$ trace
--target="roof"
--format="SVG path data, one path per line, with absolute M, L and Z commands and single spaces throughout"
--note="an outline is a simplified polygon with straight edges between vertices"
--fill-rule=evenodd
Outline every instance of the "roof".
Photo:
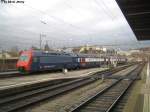
M 11 55 L 9 53 L 5 52 L 6 53 L 1 54 L 3 53 L 0 53 L 0 58 L 11 58 Z
M 63 52 L 59 52 L 55 51 L 57 52 L 53 51 L 32 51 L 33 55 L 36 56 L 76 56 L 76 55 L 69 53 Z
M 131 28 L 136 36 L 137 39 L 140 40 L 150 40 L 150 0 L 116 0 L 123 13 L 129 24 Z

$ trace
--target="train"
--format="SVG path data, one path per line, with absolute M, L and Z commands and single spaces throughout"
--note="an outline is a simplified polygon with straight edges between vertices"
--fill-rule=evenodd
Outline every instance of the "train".
M 95 67 L 99 67 L 104 65 L 108 65 L 109 63 L 113 63 L 118 62 L 116 63 L 120 64 L 118 63 L 123 64 L 127 62 L 127 60 L 126 58 L 104 57 L 100 57 L 96 55 L 82 54 L 69 53 L 63 52 L 54 52 L 42 51 L 29 50 L 25 51 L 22 51 L 20 54 L 19 58 L 17 62 L 17 68 L 20 73 L 25 74 L 42 71 L 51 70 L 57 70 L 72 69 L 89 68 Z

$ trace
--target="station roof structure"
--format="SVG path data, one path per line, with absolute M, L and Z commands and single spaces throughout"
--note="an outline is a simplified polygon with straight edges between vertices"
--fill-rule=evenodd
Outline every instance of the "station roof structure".
M 129 24 L 131 28 L 136 36 L 137 40 L 150 40 L 150 0 L 116 0 L 116 1 L 118 4 L 123 13 Z

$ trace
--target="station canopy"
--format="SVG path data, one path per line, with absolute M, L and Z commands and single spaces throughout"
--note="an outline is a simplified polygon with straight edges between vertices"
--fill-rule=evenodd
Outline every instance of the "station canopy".
M 137 39 L 140 40 L 150 40 L 150 0 L 116 0 L 123 13 L 129 24 L 131 28 L 136 36 Z

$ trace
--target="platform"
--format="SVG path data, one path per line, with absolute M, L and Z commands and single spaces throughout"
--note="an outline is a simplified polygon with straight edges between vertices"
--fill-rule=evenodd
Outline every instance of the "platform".
M 20 72 L 17 71 L 10 71 L 6 72 L 0 72 L 0 75 L 5 75 L 12 74 L 16 74 Z
M 59 79 L 69 78 L 73 78 L 84 77 L 95 73 L 103 70 L 105 70 L 108 68 L 93 68 L 89 69 L 84 69 L 80 70 L 70 71 L 69 72 L 65 74 L 63 73 L 46 73 L 42 74 L 34 75 L 31 76 L 31 75 L 23 77 L 14 77 L 10 78 L 0 79 L 0 89 L 7 88 L 9 88 L 17 86 L 22 86 L 34 83 L 42 82 L 42 81 L 44 82 L 45 81 Z
M 147 71 L 146 84 L 144 85 L 143 94 L 144 101 L 143 102 L 143 112 L 150 112 L 150 61 L 147 66 Z

